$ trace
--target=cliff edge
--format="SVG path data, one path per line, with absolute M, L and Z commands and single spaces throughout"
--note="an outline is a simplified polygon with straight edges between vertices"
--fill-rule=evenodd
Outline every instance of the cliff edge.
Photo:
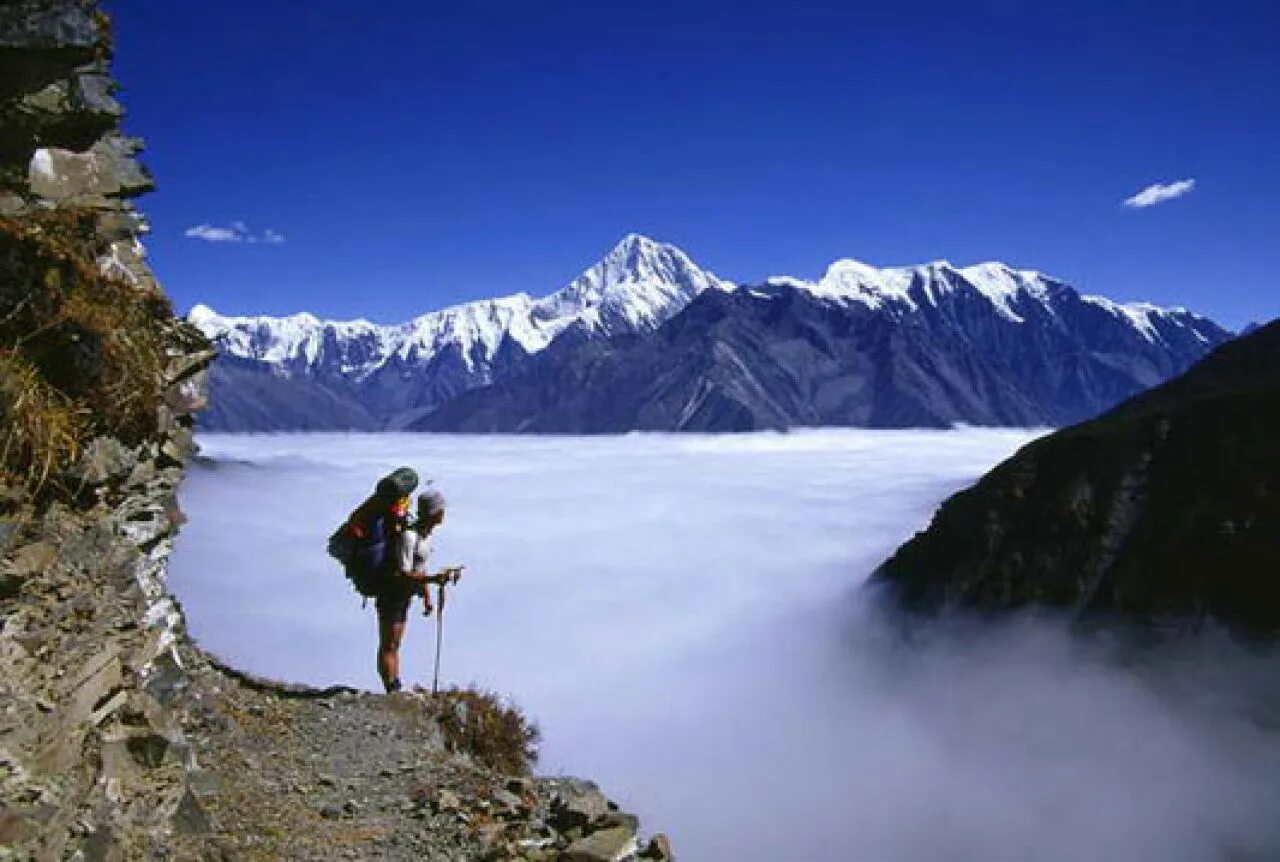
M 153 186 L 137 157 L 143 142 L 120 131 L 123 114 L 109 70 L 112 23 L 92 0 L 18 0 L 0 10 L 0 858 L 113 860 L 136 859 L 671 859 L 670 847 L 660 835 L 640 848 L 636 818 L 620 811 L 589 781 L 531 776 L 536 732 L 517 711 L 493 696 L 472 690 L 378 696 L 341 688 L 314 690 L 254 679 L 222 665 L 188 639 L 181 610 L 165 586 L 166 564 L 181 517 L 175 494 L 193 445 L 193 415 L 205 405 L 206 372 L 215 352 L 196 328 L 177 320 L 147 263 L 140 239 L 148 227 L 130 201 Z

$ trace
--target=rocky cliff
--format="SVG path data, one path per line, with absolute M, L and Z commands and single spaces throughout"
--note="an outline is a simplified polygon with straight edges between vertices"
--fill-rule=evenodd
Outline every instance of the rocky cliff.
M 952 605 L 990 612 L 1034 605 L 1065 609 L 1076 614 L 1115 616 L 1159 626 L 1183 627 L 1213 618 L 1250 635 L 1280 635 L 1280 369 L 1280 320 L 1222 346 L 1181 377 L 1134 398 L 1093 421 L 1071 427 L 1034 442 L 942 506 L 929 528 L 901 547 L 876 575 L 908 608 L 931 611 Z
M 343 689 L 306 690 L 247 677 L 223 666 L 188 639 L 181 610 L 165 586 L 166 562 L 182 517 L 175 496 L 192 444 L 192 417 L 204 404 L 205 374 L 215 353 L 197 329 L 174 319 L 138 242 L 147 225 L 129 201 L 150 187 L 151 179 L 135 159 L 142 143 L 124 135 L 110 71 L 110 22 L 91 0 L 34 0 L 0 5 L 0 499 L 0 858 L 84 860 L 281 858 L 574 859 L 671 858 L 661 836 L 639 849 L 636 823 L 587 782 L 529 776 L 536 733 L 518 712 L 480 691 L 412 692 L 385 697 Z

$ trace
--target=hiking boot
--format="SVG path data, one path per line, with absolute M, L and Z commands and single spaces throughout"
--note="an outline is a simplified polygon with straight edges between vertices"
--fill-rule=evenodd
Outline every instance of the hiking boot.
M 384 683 L 386 691 L 388 694 L 400 691 L 402 688 L 402 684 L 398 678 Z

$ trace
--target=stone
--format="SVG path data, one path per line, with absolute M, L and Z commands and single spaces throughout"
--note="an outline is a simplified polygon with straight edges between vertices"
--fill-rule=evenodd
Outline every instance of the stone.
M 81 857 L 88 862 L 124 862 L 124 853 L 117 837 L 112 829 L 108 826 L 102 826 L 91 833 L 83 843 Z
M 635 833 L 639 828 L 639 818 L 632 814 L 615 809 L 609 811 L 599 823 L 597 827 L 602 829 L 607 828 L 619 827 L 626 828 Z
M 19 101 L 19 109 L 22 113 L 31 114 L 61 115 L 71 110 L 70 81 L 60 80 L 49 84 L 39 91 L 27 94 Z
M 132 239 L 149 232 L 149 224 L 143 215 L 125 204 L 121 209 L 98 211 L 96 218 L 96 232 L 105 240 L 111 242 L 119 240 Z
M 184 380 L 166 390 L 165 395 L 165 403 L 175 415 L 186 416 L 197 412 L 208 406 L 206 372 L 202 371 Z
M 189 789 L 184 793 L 178 806 L 172 817 L 172 822 L 175 829 L 184 834 L 206 834 L 211 831 L 211 824 L 207 814 Z
M 192 435 L 189 429 L 179 429 L 175 434 L 165 441 L 160 448 L 160 466 L 182 465 L 195 451 Z
M 134 467 L 126 479 L 124 484 L 128 487 L 133 488 L 141 487 L 149 484 L 155 480 L 157 471 L 154 463 L 150 461 L 139 461 Z
M 523 801 L 519 796 L 508 791 L 500 789 L 493 794 L 493 802 L 497 807 L 513 811 L 523 807 Z
M 173 357 L 167 363 L 164 374 L 165 380 L 171 383 L 177 383 L 195 374 L 205 368 L 217 358 L 219 352 L 207 346 L 208 343 L 198 331 L 191 328 L 205 346 L 188 353 L 183 353 Z
M 146 262 L 145 249 L 134 236 L 110 242 L 106 252 L 96 260 L 100 272 L 109 277 L 117 278 L 137 287 L 150 286 L 153 281 L 149 267 Z
M 32 8 L 23 15 L 7 16 L 0 20 L 0 48 L 15 49 L 93 49 L 98 45 L 102 37 L 91 15 L 79 6 L 68 4 L 50 4 L 50 8 Z
M 639 854 L 639 858 L 645 860 L 652 860 L 652 862 L 674 862 L 675 857 L 668 837 L 661 832 L 652 837 L 645 847 Z
M 196 796 L 197 800 L 213 797 L 221 790 L 221 781 L 216 774 L 207 770 L 196 770 L 188 775 L 188 789 Z
M 75 465 L 66 471 L 69 478 L 73 481 L 86 486 L 98 486 L 126 476 L 133 470 L 137 463 L 136 455 L 116 439 L 111 437 L 98 437 L 91 441 L 85 448 L 80 458 Z
M 635 834 L 621 826 L 597 831 L 570 844 L 560 858 L 565 862 L 618 862 L 634 855 L 637 848 Z
M 100 74 L 81 74 L 75 77 L 71 91 L 72 109 L 88 114 L 109 117 L 115 119 L 123 116 L 124 111 L 121 105 L 113 96 L 114 84 L 110 77 Z
M 6 568 L 13 574 L 25 578 L 44 572 L 53 566 L 58 557 L 58 551 L 52 544 L 45 542 L 37 542 L 20 547 Z
M 557 830 L 563 832 L 576 828 L 583 828 L 602 819 L 609 811 L 608 800 L 593 783 L 569 779 L 565 779 L 557 782 L 550 808 L 551 816 L 549 820 L 551 826 Z
M 26 209 L 26 201 L 19 195 L 11 191 L 0 191 L 0 216 L 13 216 L 23 213 Z
M 97 142 L 87 152 L 78 153 L 54 147 L 40 148 L 34 152 L 28 170 L 28 186 L 33 194 L 60 204 L 91 203 L 98 197 L 132 197 L 154 188 L 153 180 L 135 159 L 133 154 L 135 145 L 131 140 L 119 135 L 108 135 Z
M 100 724 L 108 717 L 127 703 L 128 693 L 122 689 L 116 691 L 97 705 L 87 718 L 88 723 L 95 726 Z
M 68 704 L 64 709 L 64 719 L 69 726 L 90 720 L 101 706 L 109 701 L 109 696 L 122 686 L 123 678 L 119 647 L 109 643 L 83 665 L 68 687 Z

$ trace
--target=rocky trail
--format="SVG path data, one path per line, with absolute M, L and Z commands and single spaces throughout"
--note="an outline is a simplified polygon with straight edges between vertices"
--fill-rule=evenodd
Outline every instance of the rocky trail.
M 189 639 L 182 612 L 165 585 L 169 554 L 183 518 L 175 497 L 193 446 L 193 416 L 206 406 L 207 368 L 217 354 L 196 329 L 176 319 L 145 258 L 146 221 L 131 202 L 153 184 L 136 157 L 144 144 L 122 132 L 123 108 L 113 95 L 111 19 L 91 0 L 17 0 L 0 4 L 0 859 L 46 860 L 245 859 L 612 860 L 673 858 L 664 837 L 640 843 L 635 818 L 620 811 L 588 781 L 530 776 L 534 734 L 522 715 L 490 694 L 468 690 L 381 696 L 344 689 L 314 690 L 254 679 L 225 666 Z

